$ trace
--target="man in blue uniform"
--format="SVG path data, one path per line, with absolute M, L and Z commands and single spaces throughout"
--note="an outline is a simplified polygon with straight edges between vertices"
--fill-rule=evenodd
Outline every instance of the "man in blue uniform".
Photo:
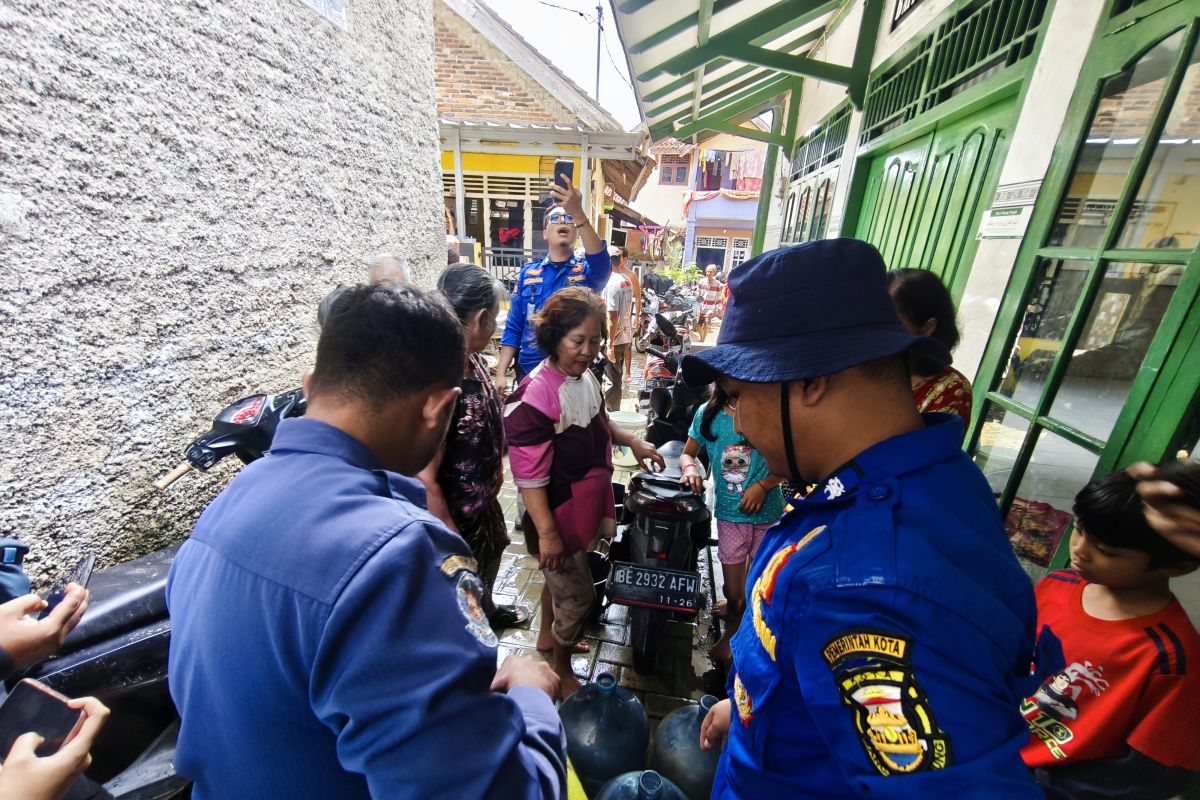
M 518 381 L 547 357 L 536 344 L 532 319 L 553 294 L 569 286 L 583 286 L 598 293 L 603 290 L 611 274 L 611 262 L 606 243 L 601 239 L 583 213 L 581 193 L 568 180 L 566 189 L 553 183 L 551 191 L 556 203 L 544 216 L 543 234 L 549 253 L 542 260 L 524 265 L 520 272 L 507 314 L 495 379 L 497 389 L 503 396 L 508 392 L 507 370 L 515 357 L 517 361 L 516 372 Z M 585 253 L 583 260 L 573 254 L 577 236 L 581 237 Z
M 179 773 L 195 782 L 195 798 L 538 798 L 562 796 L 565 779 L 565 738 L 552 702 L 558 678 L 540 659 L 508 659 L 497 673 L 497 643 L 482 607 L 482 587 L 466 544 L 425 511 L 422 485 L 410 477 L 424 467 L 445 437 L 465 362 L 462 326 L 441 301 L 408 285 L 350 286 L 333 301 L 321 333 L 314 372 L 306 379 L 308 415 L 280 423 L 270 455 L 246 467 L 204 513 L 172 565 L 167 598 L 174 628 L 170 648 L 171 693 L 181 716 L 176 762 Z
M 732 643 L 734 662 L 729 699 L 719 704 L 703 723 L 702 746 L 718 746 L 725 737 L 713 798 L 940 798 L 1040 798 L 1018 754 L 1029 733 L 1018 712 L 1034 655 L 1035 606 L 1031 586 L 1008 546 L 992 494 L 983 476 L 961 450 L 962 423 L 952 416 L 917 414 L 910 386 L 906 352 L 913 348 L 947 364 L 945 346 L 905 331 L 887 293 L 883 261 L 870 244 L 844 239 L 816 242 L 764 254 L 731 273 L 731 298 L 716 348 L 684 359 L 684 378 L 694 386 L 718 380 L 735 403 L 735 424 L 779 476 L 818 485 L 765 536 L 748 576 L 746 616 Z

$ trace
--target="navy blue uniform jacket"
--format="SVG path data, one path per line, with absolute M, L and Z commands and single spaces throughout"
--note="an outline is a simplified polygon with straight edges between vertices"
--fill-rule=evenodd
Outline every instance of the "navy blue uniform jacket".
M 168 580 L 168 603 L 174 627 L 170 652 L 170 689 L 182 720 L 176 759 L 178 772 L 195 781 L 195 798 L 512 798 L 558 797 L 565 770 L 565 740 L 553 704 L 543 692 L 521 687 L 506 696 L 488 690 L 496 669 L 496 641 L 478 605 L 482 587 L 470 567 L 468 546 L 423 510 L 424 492 L 417 482 L 383 470 L 365 446 L 335 428 L 313 419 L 281 422 L 270 455 L 247 466 L 201 516 L 191 538 L 181 547 Z
M 958 418 L 934 413 L 925 417 L 928 427 L 878 443 L 829 477 L 764 537 L 747 579 L 747 612 L 732 643 L 734 659 L 730 737 L 719 764 L 713 798 L 1004 798 L 1042 798 L 1018 754 L 1030 735 L 1018 709 L 1031 680 L 1036 610 L 1031 584 L 1009 548 L 990 487 L 960 447 L 964 430 Z

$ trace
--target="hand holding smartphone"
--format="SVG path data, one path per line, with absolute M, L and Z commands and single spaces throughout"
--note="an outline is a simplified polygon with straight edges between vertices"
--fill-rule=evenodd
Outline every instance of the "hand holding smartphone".
M 0 706 L 0 758 L 5 757 L 18 737 L 32 731 L 44 738 L 35 751 L 37 756 L 42 757 L 55 753 L 79 731 L 86 715 L 82 709 L 73 709 L 68 704 L 68 698 L 36 681 L 29 679 L 22 679 Z
M 82 588 L 86 589 L 95 565 L 97 558 L 95 554 L 88 554 L 68 573 L 57 581 L 46 596 L 47 605 L 39 615 L 38 620 L 45 619 L 62 601 L 65 597 L 68 585 L 72 583 L 78 584 Z

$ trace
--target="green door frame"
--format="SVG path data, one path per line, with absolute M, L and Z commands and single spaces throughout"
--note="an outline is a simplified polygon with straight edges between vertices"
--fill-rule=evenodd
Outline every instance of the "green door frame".
M 1194 369 L 1200 354 L 1200 248 L 1182 251 L 1113 248 L 1169 113 L 1200 30 L 1200 10 L 1176 0 L 1151 0 L 1109 19 L 1116 0 L 1107 0 L 1104 14 L 1075 91 L 979 369 L 968 451 L 976 454 L 984 420 L 982 410 L 989 401 L 1027 420 L 1030 425 L 1001 495 L 1001 512 L 1007 514 L 1042 430 L 1047 430 L 1099 456 L 1093 475 L 1102 475 L 1138 459 L 1160 461 L 1180 445 L 1189 410 L 1194 412 L 1200 392 L 1200 370 Z M 1070 355 L 1086 326 L 1089 311 L 1103 283 L 1107 262 L 1184 263 L 1186 271 L 1130 388 L 1129 395 L 1107 439 L 1102 440 L 1047 416 L 1069 364 Z M 1169 76 L 1162 101 L 1149 125 L 1118 200 L 1104 239 L 1097 248 L 1043 247 L 1050 235 L 1106 80 L 1130 67 L 1152 46 L 1181 29 L 1186 35 Z M 1035 408 L 1030 409 L 998 392 L 1011 351 L 1018 337 L 1040 262 L 1051 259 L 1083 259 L 1092 264 Z M 1064 564 L 1068 537 L 1064 538 L 1053 564 Z

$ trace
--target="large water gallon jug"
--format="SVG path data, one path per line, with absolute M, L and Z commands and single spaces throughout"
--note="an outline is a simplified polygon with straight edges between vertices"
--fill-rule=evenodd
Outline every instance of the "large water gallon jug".
M 651 768 L 678 786 L 690 800 L 709 800 L 719 757 L 719 749 L 702 750 L 699 743 L 702 723 L 712 707 L 718 702 L 713 695 L 704 695 L 698 704 L 681 707 L 667 716 L 660 722 L 655 736 Z
M 609 780 L 623 773 L 644 769 L 649 738 L 649 722 L 642 704 L 632 692 L 618 685 L 615 675 L 606 672 L 598 675 L 594 683 L 584 686 L 561 705 L 559 712 L 566 733 L 569 756 L 588 796 L 593 796 Z
M 687 800 L 685 794 L 673 783 L 652 770 L 638 771 L 625 773 L 613 779 L 604 785 L 598 794 L 593 796 L 593 800 Z

